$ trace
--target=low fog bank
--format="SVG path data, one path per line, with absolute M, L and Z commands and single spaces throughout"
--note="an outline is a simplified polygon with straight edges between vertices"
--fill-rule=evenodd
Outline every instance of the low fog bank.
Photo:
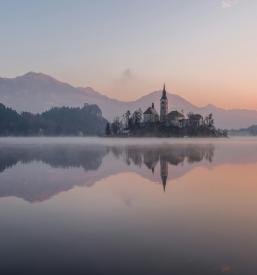
M 64 144 L 97 145 L 119 146 L 124 145 L 141 145 L 143 146 L 173 144 L 232 144 L 253 143 L 257 143 L 257 138 L 251 137 L 244 137 L 222 138 L 111 138 L 89 137 L 18 137 L 0 137 L 0 145 L 9 144 L 28 144 L 34 145 L 47 144 Z

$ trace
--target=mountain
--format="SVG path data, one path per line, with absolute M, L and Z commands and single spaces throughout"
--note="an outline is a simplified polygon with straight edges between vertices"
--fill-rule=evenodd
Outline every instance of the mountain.
M 19 112 L 24 111 L 29 111 L 35 113 L 46 111 L 53 107 L 59 106 L 81 107 L 84 103 L 95 104 L 99 106 L 105 118 L 112 120 L 115 116 L 119 116 L 127 110 L 133 111 L 139 108 L 145 109 L 150 106 L 152 102 L 155 103 L 157 109 L 159 109 L 159 100 L 161 95 L 161 91 L 155 91 L 134 101 L 126 102 L 110 98 L 90 88 L 74 87 L 66 83 L 61 82 L 47 75 L 40 73 L 30 72 L 24 75 L 14 78 L 0 78 L 0 102 L 9 107 L 11 107 Z M 168 93 L 169 109 L 183 110 L 184 113 L 195 112 L 205 115 L 209 113 L 213 113 L 215 119 L 215 123 L 217 127 L 230 129 L 235 128 L 243 128 L 257 123 L 257 110 L 242 110 L 238 109 L 226 110 L 212 105 L 208 105 L 204 107 L 199 107 L 191 103 L 185 99 L 175 94 Z

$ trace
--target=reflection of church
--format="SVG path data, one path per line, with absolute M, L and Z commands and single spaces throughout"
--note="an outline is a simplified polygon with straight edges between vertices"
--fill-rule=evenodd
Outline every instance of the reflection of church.
M 164 191 L 165 191 L 168 177 L 168 162 L 164 157 L 160 157 L 160 174 L 161 178 Z
M 163 186 L 163 190 L 165 191 L 168 183 L 169 171 L 168 172 L 169 165 L 176 166 L 183 163 L 187 161 L 190 163 L 199 162 L 205 159 L 211 163 L 214 151 L 214 148 L 208 144 L 207 146 L 185 145 L 178 146 L 172 145 L 162 147 L 158 147 L 145 150 L 145 149 L 141 151 L 135 150 L 136 155 L 141 154 L 143 159 L 143 162 L 147 168 L 151 170 L 154 173 L 156 167 L 159 165 L 160 180 Z
M 176 175 L 169 175 L 168 168 L 176 166 L 181 165 L 185 162 L 191 164 L 195 162 L 200 162 L 204 160 L 211 162 L 214 154 L 214 146 L 207 144 L 208 145 L 184 144 L 167 144 L 163 145 L 155 145 L 133 146 L 117 147 L 115 146 L 110 148 L 115 156 L 115 157 L 123 159 L 128 166 L 132 164 L 142 169 L 142 164 L 156 175 L 152 175 L 155 182 L 156 180 L 163 185 L 163 190 L 165 191 L 167 187 L 168 181 L 168 176 L 176 177 Z M 158 166 L 158 173 L 154 173 Z
M 144 156 L 144 164 L 154 173 L 155 168 L 158 163 L 160 164 L 160 174 L 161 182 L 163 186 L 164 192 L 166 189 L 166 188 L 168 177 L 168 162 L 165 156 L 161 155 L 153 154 L 149 153 Z

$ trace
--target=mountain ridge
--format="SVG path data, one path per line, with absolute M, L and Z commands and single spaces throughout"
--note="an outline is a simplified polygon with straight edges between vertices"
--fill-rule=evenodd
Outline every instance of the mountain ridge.
M 161 94 L 161 90 L 154 91 L 135 100 L 129 101 L 124 101 L 117 99 L 111 98 L 97 91 L 91 87 L 75 87 L 65 82 L 60 81 L 53 77 L 43 73 L 30 72 L 13 78 L 0 78 L 0 102 L 20 112 L 27 111 L 34 113 L 40 113 L 55 107 L 65 106 L 76 107 L 81 107 L 86 103 L 98 105 L 102 111 L 104 117 L 111 121 L 115 116 L 119 116 L 128 110 L 133 111 L 140 108 L 144 111 L 149 106 L 154 103 L 158 111 L 159 101 Z M 230 129 L 247 127 L 253 124 L 257 124 L 257 110 L 237 109 L 224 109 L 212 104 L 204 106 L 198 106 L 190 102 L 184 98 L 174 93 L 167 93 L 169 104 L 169 110 L 174 109 L 181 111 L 183 110 L 185 114 L 189 112 L 197 112 L 206 115 L 209 113 L 213 113 L 217 127 Z

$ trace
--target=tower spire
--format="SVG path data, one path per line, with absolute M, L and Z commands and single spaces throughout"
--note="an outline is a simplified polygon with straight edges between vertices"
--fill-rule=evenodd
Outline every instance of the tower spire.
M 166 98 L 165 99 L 167 98 L 166 91 L 166 86 L 164 82 L 164 84 L 162 94 L 162 98 Z
M 166 190 L 167 180 L 167 176 L 162 176 L 162 181 L 163 189 L 164 193 Z
M 164 82 L 164 84 L 162 94 L 160 101 L 160 121 L 163 122 L 165 121 L 166 117 L 166 116 L 168 113 L 168 99 L 166 93 L 166 87 Z
M 168 175 L 168 163 L 167 159 L 163 156 L 161 154 L 160 159 L 160 174 L 163 187 L 164 192 L 165 192 L 167 183 Z

